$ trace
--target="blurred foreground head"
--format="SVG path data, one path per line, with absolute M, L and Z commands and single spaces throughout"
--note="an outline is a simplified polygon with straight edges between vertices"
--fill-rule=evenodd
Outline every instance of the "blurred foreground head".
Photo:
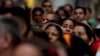
M 39 48 L 32 44 L 28 43 L 23 43 L 19 45 L 18 45 L 15 50 L 14 56 L 42 56 L 40 52 Z
M 12 49 L 18 44 L 20 43 L 20 31 L 18 23 L 14 20 L 16 18 L 10 17 L 6 17 L 0 16 L 0 56 L 5 55 L 3 56 L 9 55 L 7 56 L 12 56 L 10 54 L 12 53 Z

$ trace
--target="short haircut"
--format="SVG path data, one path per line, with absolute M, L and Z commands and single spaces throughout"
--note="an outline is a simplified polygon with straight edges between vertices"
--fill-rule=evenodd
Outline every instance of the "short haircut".
M 85 16 L 87 14 L 86 9 L 87 8 L 81 7 L 76 7 L 74 10 L 74 11 L 78 9 L 82 9 Z
M 38 11 L 39 11 L 43 14 L 44 14 L 44 10 L 43 9 L 39 7 L 35 7 L 32 11 L 32 16 Z
M 44 3 L 49 2 L 51 3 L 52 6 L 52 4 L 51 1 L 47 0 L 44 0 L 41 5 L 43 7 L 44 7 Z
M 22 20 L 22 22 L 25 22 L 27 30 L 26 31 L 24 35 L 25 35 L 26 37 L 29 32 L 31 28 L 30 21 L 30 17 L 28 16 L 31 16 L 27 14 L 29 14 L 28 11 L 23 9 L 24 8 L 18 7 L 13 7 L 12 9 L 12 13 L 15 17 L 16 16 L 21 18 L 18 20 Z
M 0 36 L 4 36 L 8 31 L 11 35 L 12 41 L 11 42 L 13 46 L 15 46 L 20 43 L 20 28 L 18 22 L 15 21 L 14 18 L 10 17 L 9 18 L 7 17 L 2 17 L 1 15 L 0 20 Z

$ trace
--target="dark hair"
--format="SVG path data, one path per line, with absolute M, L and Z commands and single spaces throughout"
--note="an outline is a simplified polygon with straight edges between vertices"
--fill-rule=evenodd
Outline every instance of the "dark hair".
M 0 14 L 3 15 L 1 14 L 11 13 L 12 15 L 12 8 L 4 8 L 0 7 Z
M 86 54 L 90 56 L 90 50 L 89 52 L 90 48 L 89 50 L 89 45 L 84 42 L 80 37 L 73 35 L 71 37 L 71 42 L 72 48 L 68 50 L 68 52 L 69 56 L 75 56 L 73 55 L 78 56 L 84 56 Z
M 94 31 L 96 35 L 96 37 L 100 38 L 100 28 L 98 29 L 94 29 Z
M 5 31 L 10 33 L 11 34 L 12 42 L 11 42 L 13 46 L 15 46 L 21 42 L 20 37 L 20 28 L 18 22 L 14 20 L 16 18 L 10 17 L 12 18 L 5 17 L 1 17 L 0 22 L 1 25 L 0 26 L 1 27 L 4 27 Z M 4 26 L 2 26 L 2 25 L 3 25 Z
M 66 18 L 69 18 L 71 16 L 67 13 L 69 12 L 67 12 L 63 9 L 64 7 L 62 5 L 61 8 L 60 6 L 56 12 L 56 13 L 59 17 L 58 13 L 59 11 L 63 11 Z
M 48 0 L 44 0 L 41 5 L 43 7 L 44 7 L 44 3 L 48 2 L 52 3 Z
M 56 12 L 57 15 L 60 10 L 64 12 L 65 15 L 64 9 L 63 11 L 63 6 L 62 6 L 58 8 Z
M 85 16 L 87 14 L 86 9 L 87 8 L 81 7 L 76 7 L 74 10 L 74 11 L 78 9 L 82 9 Z
M 92 13 L 92 9 L 91 8 L 87 8 L 87 11 L 90 13 Z
M 86 31 L 87 37 L 88 35 L 88 40 L 90 40 L 94 37 L 94 33 L 93 32 L 90 28 L 90 27 L 83 23 L 79 23 L 76 25 L 84 27 Z
M 67 20 L 69 20 L 73 22 L 74 24 L 74 28 L 76 26 L 76 22 L 72 19 L 62 19 L 59 24 L 60 25 L 62 26 L 63 22 Z
M 63 43 L 65 43 L 65 41 L 63 37 L 63 33 L 61 28 L 58 24 L 52 23 L 48 25 L 47 25 L 45 29 L 50 28 L 48 27 L 54 26 L 57 30 L 59 34 L 59 36 L 58 40 Z
M 44 14 L 44 10 L 43 9 L 39 7 L 35 7 L 32 11 L 32 16 L 38 11 L 39 11 L 43 14 Z
M 21 18 L 18 20 L 21 20 L 25 22 L 27 30 L 24 35 L 27 36 L 27 34 L 28 34 L 31 27 L 30 24 L 30 19 L 27 11 L 20 7 L 13 7 L 12 10 L 12 14 L 15 16 L 17 16 Z
M 20 7 L 13 7 L 11 8 L 0 8 L 0 14 L 2 15 L 3 14 L 10 13 L 14 16 L 20 17 L 20 19 L 18 20 L 24 21 L 26 25 L 27 29 L 26 33 L 24 34 L 27 35 L 31 27 L 30 24 L 30 19 L 27 11 Z
M 38 37 L 47 41 L 49 41 L 49 39 L 47 33 L 43 31 L 35 25 L 32 27 L 32 32 L 34 35 L 34 37 Z
M 73 10 L 73 8 L 71 4 L 65 4 L 64 7 L 69 6 L 71 9 L 71 13 Z

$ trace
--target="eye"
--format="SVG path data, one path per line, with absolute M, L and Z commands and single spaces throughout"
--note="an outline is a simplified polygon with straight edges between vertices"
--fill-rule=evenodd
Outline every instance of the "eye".
M 75 27 L 72 25 L 69 27 L 72 29 Z
M 81 11 L 79 14 L 83 14 Z
M 57 34 L 52 33 L 53 36 L 57 36 Z
M 65 28 L 69 26 L 67 25 L 61 25 Z

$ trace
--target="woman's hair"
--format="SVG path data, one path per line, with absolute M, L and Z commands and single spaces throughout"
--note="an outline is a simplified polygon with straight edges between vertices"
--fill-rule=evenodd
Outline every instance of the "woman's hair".
M 63 19 L 59 22 L 59 26 L 60 24 L 62 27 L 63 22 L 67 20 L 69 20 L 73 22 L 74 24 L 74 28 L 76 26 L 76 22 L 72 19 Z
M 65 41 L 63 37 L 63 33 L 61 28 L 58 24 L 52 23 L 48 25 L 47 26 L 45 29 L 45 30 L 50 27 L 54 26 L 58 32 L 59 34 L 59 38 L 58 39 L 61 43 L 65 43 Z
M 95 37 L 94 33 L 93 32 L 90 28 L 90 27 L 83 23 L 78 23 L 77 26 L 81 26 L 85 28 L 86 32 L 87 35 L 89 40 L 90 40 Z

